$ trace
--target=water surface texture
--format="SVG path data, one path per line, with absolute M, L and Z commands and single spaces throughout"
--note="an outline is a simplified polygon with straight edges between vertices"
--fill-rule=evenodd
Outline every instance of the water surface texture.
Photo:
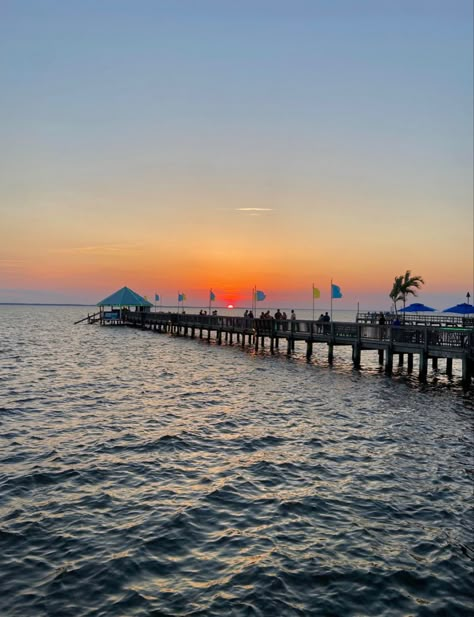
M 0 613 L 1 617 L 170 616 L 385 616 L 472 615 L 473 517 L 473 396 L 442 380 L 422 387 L 404 374 L 389 379 L 363 355 L 363 371 L 354 371 L 343 352 L 330 369 L 321 350 L 306 364 L 303 348 L 290 358 L 233 347 L 125 328 L 72 325 L 87 308 L 1 307 L 0 314 Z

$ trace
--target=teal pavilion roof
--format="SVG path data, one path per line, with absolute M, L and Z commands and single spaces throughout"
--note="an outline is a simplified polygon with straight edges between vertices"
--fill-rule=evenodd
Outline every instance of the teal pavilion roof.
M 146 299 L 127 287 L 124 287 L 97 303 L 97 306 L 113 306 L 122 307 L 126 306 L 151 307 L 154 306 Z

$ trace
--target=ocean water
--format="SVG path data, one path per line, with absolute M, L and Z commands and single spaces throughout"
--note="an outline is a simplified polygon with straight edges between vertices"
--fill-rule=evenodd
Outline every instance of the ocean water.
M 381 372 L 374 355 L 363 356 L 361 371 L 353 370 L 347 350 L 337 348 L 332 369 L 322 348 L 306 363 L 302 346 L 292 357 L 254 350 L 132 329 L 73 324 L 88 309 L 55 307 L 0 307 L 0 613 L 1 617 L 215 616 L 465 616 L 473 614 L 473 396 L 462 391 L 458 378 L 431 373 L 425 386 L 399 368 L 391 379 Z

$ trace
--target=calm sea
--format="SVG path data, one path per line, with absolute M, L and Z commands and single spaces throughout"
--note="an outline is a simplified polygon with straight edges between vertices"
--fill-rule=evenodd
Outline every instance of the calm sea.
M 373 355 L 362 356 L 362 371 L 352 370 L 349 351 L 337 348 L 333 368 L 328 367 L 325 349 L 317 350 L 310 364 L 305 361 L 303 347 L 292 356 L 250 350 L 131 329 L 72 324 L 88 309 L 53 307 L 0 307 L 0 613 L 1 617 L 258 616 L 465 616 L 473 614 L 473 394 L 463 394 L 457 379 L 431 373 L 425 386 L 399 368 L 391 379 L 382 373 Z

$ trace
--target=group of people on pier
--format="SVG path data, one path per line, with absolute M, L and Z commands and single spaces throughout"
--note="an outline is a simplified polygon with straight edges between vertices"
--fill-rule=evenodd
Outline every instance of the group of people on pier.
M 278 308 L 274 315 L 271 315 L 270 310 L 266 311 L 267 312 L 262 311 L 259 318 L 262 319 L 274 319 L 278 321 L 287 321 L 288 319 L 287 313 L 285 311 L 281 312 Z M 253 310 L 245 310 L 244 315 L 245 318 L 254 318 Z M 294 310 L 292 308 L 290 315 L 290 320 L 296 320 L 296 315 Z

